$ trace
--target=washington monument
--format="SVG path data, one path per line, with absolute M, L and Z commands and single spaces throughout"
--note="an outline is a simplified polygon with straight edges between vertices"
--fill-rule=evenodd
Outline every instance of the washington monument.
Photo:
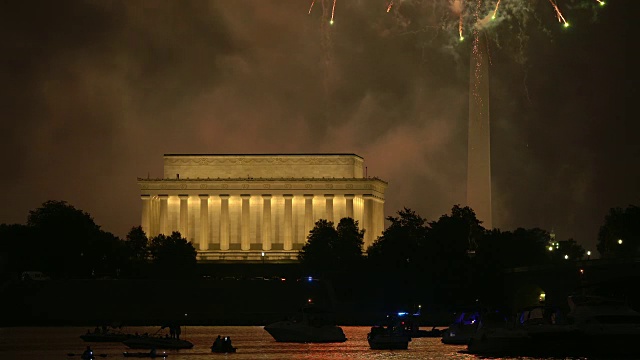
M 489 97 L 489 68 L 486 44 L 483 32 L 479 32 L 475 35 L 470 61 L 469 116 L 468 139 L 467 195 L 467 205 L 474 210 L 478 219 L 486 229 L 492 229 L 491 174 L 490 134 Z

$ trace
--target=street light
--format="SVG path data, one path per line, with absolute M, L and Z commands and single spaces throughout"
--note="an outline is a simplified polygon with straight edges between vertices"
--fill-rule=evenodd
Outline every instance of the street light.
M 618 239 L 618 244 L 620 244 L 620 246 L 623 242 L 623 240 L 622 239 Z
M 588 256 L 587 260 L 590 260 L 591 251 L 587 251 L 587 258 Z
M 564 260 L 568 260 L 569 258 L 569 256 L 565 254 L 564 258 L 566 259 Z

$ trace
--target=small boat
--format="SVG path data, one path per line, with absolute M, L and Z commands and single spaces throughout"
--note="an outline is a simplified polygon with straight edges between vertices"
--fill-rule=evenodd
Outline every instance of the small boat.
M 468 344 L 472 336 L 476 333 L 478 326 L 480 315 L 478 311 L 469 311 L 460 313 L 452 324 L 442 332 L 441 342 L 445 344 L 462 345 Z
M 235 353 L 237 349 L 236 347 L 232 347 L 220 349 L 213 347 L 211 347 L 212 353 Z
M 392 317 L 396 317 L 396 323 L 403 326 L 405 331 L 411 338 L 432 337 L 441 337 L 444 331 L 436 328 L 434 325 L 431 330 L 426 330 L 420 329 L 421 305 L 418 305 L 418 310 L 412 314 L 408 312 L 399 312 Z
M 294 320 L 288 320 L 276 322 L 265 326 L 264 329 L 278 342 L 305 343 L 329 343 L 344 342 L 347 340 L 341 327 L 337 326 L 330 318 L 329 313 L 326 309 L 309 304 L 301 309 L 301 318 Z
M 152 348 L 161 349 L 189 349 L 193 347 L 193 343 L 185 340 L 174 338 L 161 337 L 147 336 L 141 336 L 128 339 L 122 342 L 123 344 L 132 349 L 154 349 Z
M 235 353 L 237 349 L 237 348 L 232 346 L 230 337 L 226 337 L 222 338 L 218 336 L 210 348 L 213 354 L 214 353 Z
M 373 326 L 367 336 L 367 339 L 371 349 L 381 350 L 408 349 L 408 344 L 411 340 L 411 329 L 417 329 L 418 327 L 417 321 L 408 321 L 414 317 L 410 317 L 407 312 L 400 312 L 396 314 L 387 315 L 385 319 L 380 324 Z M 412 328 L 411 324 L 415 325 Z
M 412 338 L 433 337 L 433 338 L 438 337 L 442 337 L 444 330 L 439 329 L 435 327 L 433 327 L 433 328 L 429 330 L 425 330 L 419 329 L 417 331 L 410 333 L 410 334 Z
M 86 334 L 80 336 L 81 339 L 87 342 L 121 342 L 135 336 L 131 334 L 120 331 L 118 327 L 112 326 L 110 327 L 104 326 L 100 327 L 96 327 L 94 331 L 87 330 Z
M 163 353 L 139 352 L 124 352 L 123 355 L 125 357 L 147 358 L 165 358 L 169 356 L 169 354 Z
M 382 326 L 374 326 L 368 334 L 367 339 L 371 349 L 378 350 L 404 350 L 408 349 L 408 344 L 411 340 L 411 337 L 400 327 L 395 326 L 395 327 L 390 326 L 386 328 Z

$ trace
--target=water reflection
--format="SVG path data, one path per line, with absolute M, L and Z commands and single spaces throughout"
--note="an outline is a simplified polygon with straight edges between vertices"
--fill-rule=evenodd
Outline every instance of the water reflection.
M 192 341 L 194 348 L 186 350 L 165 350 L 169 355 L 168 360 L 208 360 L 223 357 L 235 360 L 264 359 L 270 360 L 303 359 L 341 360 L 376 359 L 412 360 L 417 359 L 477 359 L 474 355 L 460 353 L 466 346 L 443 345 L 438 338 L 419 338 L 411 340 L 408 350 L 370 350 L 366 338 L 370 327 L 342 327 L 348 339 L 345 343 L 325 344 L 306 344 L 276 343 L 261 326 L 183 327 L 181 338 Z M 19 327 L 0 329 L 0 359 L 9 360 L 59 359 L 76 360 L 88 344 L 93 348 L 95 354 L 105 355 L 105 359 L 124 359 L 123 351 L 133 351 L 120 343 L 87 343 L 78 337 L 86 332 L 88 328 L 78 327 L 57 327 L 47 328 Z M 211 354 L 210 347 L 217 335 L 230 336 L 234 346 L 238 348 L 236 354 Z M 131 327 L 123 330 L 132 333 L 165 334 L 157 327 Z M 67 356 L 70 352 L 75 356 Z

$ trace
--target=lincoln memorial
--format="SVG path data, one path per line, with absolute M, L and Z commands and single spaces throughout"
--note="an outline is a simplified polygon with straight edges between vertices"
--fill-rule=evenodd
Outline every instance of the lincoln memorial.
M 142 227 L 149 237 L 178 231 L 193 244 L 197 251 L 199 260 L 279 261 L 295 260 L 315 222 L 320 219 L 326 219 L 337 224 L 341 218 L 350 217 L 358 221 L 360 228 L 365 229 L 364 250 L 384 231 L 384 193 L 388 183 L 380 179 L 366 177 L 363 157 L 352 154 L 164 154 L 164 177 L 160 179 L 138 179 L 142 202 Z

